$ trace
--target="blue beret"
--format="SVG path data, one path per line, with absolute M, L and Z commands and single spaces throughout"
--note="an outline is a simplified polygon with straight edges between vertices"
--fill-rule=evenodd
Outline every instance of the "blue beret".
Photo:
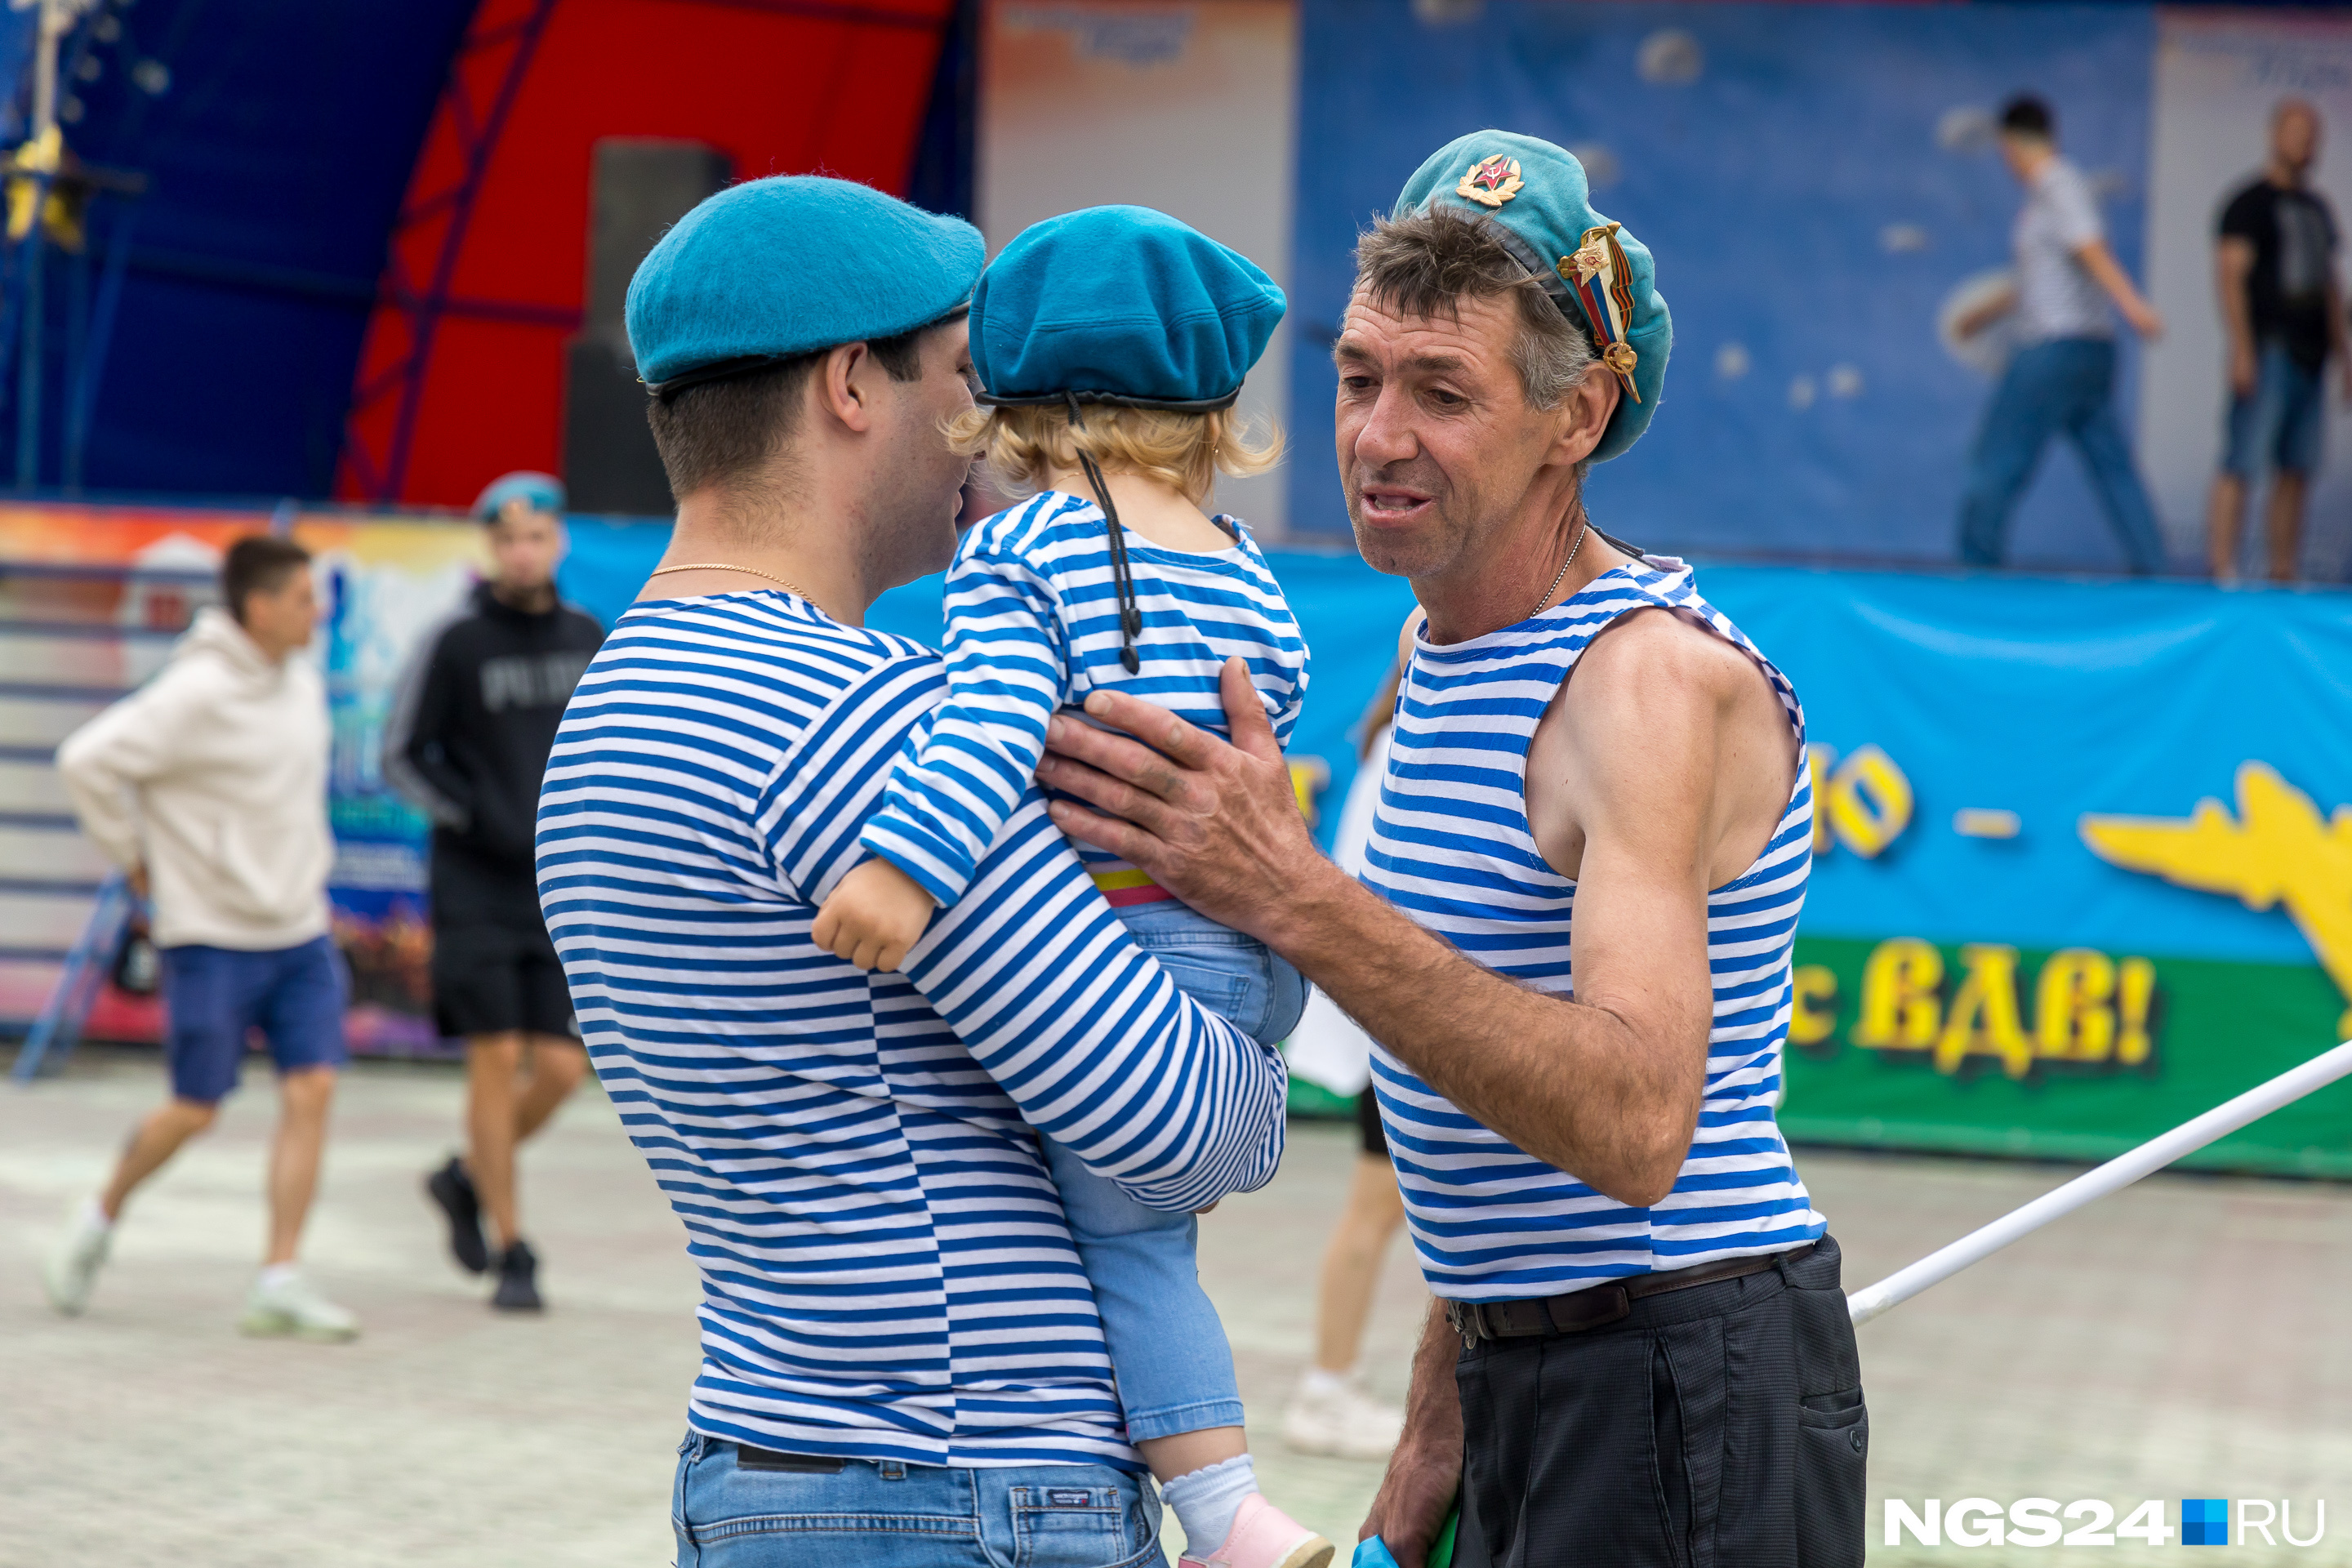
M 1249 259 L 1167 215 L 1146 207 L 1120 205 L 1083 209 L 1035 224 L 1013 238 L 983 274 L 972 299 L 971 342 L 974 369 L 991 400 L 1042 399 L 1069 393 L 1107 395 L 1115 399 L 1166 404 L 1230 402 L 1287 308 L 1281 289 Z
M 1571 153 L 1538 138 L 1486 130 L 1455 140 L 1431 156 L 1405 185 L 1395 205 L 1398 216 L 1442 205 L 1486 220 L 1495 235 L 1572 318 L 1586 325 L 1621 384 L 1621 402 L 1592 458 L 1604 460 L 1626 451 L 1645 429 L 1657 405 L 1672 343 L 1672 319 L 1655 287 L 1652 255 L 1632 235 L 1591 208 L 1586 173 Z
M 893 337 L 939 321 L 966 302 L 986 254 L 980 232 L 961 219 L 932 215 L 861 184 L 821 176 L 767 177 L 732 186 L 704 200 L 670 229 L 640 264 L 626 292 L 625 322 L 639 376 L 650 385 L 729 361 L 781 359 L 845 343 Z
M 484 489 L 474 503 L 472 515 L 486 521 L 497 518 L 509 500 L 525 500 L 534 510 L 562 515 L 568 497 L 563 483 L 554 476 L 533 470 L 518 470 L 500 477 Z

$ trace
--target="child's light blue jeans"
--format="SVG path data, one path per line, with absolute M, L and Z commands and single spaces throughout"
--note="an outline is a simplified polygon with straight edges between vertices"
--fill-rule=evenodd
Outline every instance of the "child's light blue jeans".
M 1243 1425 L 1244 1416 L 1231 1352 L 1221 1321 L 1199 1281 L 1195 1254 L 1197 1219 L 1145 1207 L 1049 1138 L 1044 1147 L 1097 1305 L 1132 1442 L 1213 1427 Z M 1287 1037 L 1302 1014 L 1307 987 L 1297 970 L 1260 942 L 1211 921 L 1180 901 L 1169 900 L 1116 910 L 1139 948 L 1155 956 L 1183 992 L 1251 1037 L 1269 1045 Z

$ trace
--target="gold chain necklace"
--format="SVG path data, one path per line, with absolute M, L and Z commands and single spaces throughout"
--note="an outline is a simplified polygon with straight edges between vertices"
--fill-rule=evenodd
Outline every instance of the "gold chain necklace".
M 771 573 L 730 563 L 692 563 L 657 568 L 648 574 L 649 578 L 668 574 L 707 570 L 729 571 L 756 576 L 776 584 L 814 605 L 814 597 L 794 583 Z
M 1589 518 L 1580 529 L 1563 564 L 1542 597 L 1526 618 L 1531 618 L 1548 607 L 1553 595 L 1559 587 L 1591 529 Z

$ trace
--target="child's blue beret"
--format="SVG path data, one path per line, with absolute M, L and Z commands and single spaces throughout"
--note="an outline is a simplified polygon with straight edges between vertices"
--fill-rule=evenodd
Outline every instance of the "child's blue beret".
M 933 215 L 861 184 L 818 175 L 765 177 L 730 187 L 699 203 L 655 246 L 631 279 L 625 319 L 639 377 L 659 395 L 840 344 L 893 337 L 940 321 L 966 302 L 985 258 L 980 232 L 961 219 Z
M 1546 141 L 1510 132 L 1486 131 L 1460 138 L 1433 154 L 1404 186 L 1394 208 L 1399 217 L 1442 205 L 1486 221 L 1492 232 L 1571 318 L 1589 328 L 1604 362 L 1619 375 L 1621 402 L 1591 458 L 1607 459 L 1626 451 L 1645 429 L 1657 405 L 1672 343 L 1671 319 L 1664 300 L 1655 289 L 1652 254 L 1629 233 L 1591 208 L 1586 173 L 1572 153 Z
M 973 365 L 989 403 L 1058 403 L 1074 394 L 1078 401 L 1205 409 L 1230 404 L 1286 310 L 1284 294 L 1266 274 L 1244 257 L 1163 213 L 1137 205 L 1087 208 L 1036 224 L 1017 236 L 985 270 L 972 297 L 971 339 Z

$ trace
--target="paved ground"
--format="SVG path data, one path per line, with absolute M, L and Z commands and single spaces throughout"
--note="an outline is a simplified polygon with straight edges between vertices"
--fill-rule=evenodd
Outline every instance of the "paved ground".
M 366 1337 L 349 1348 L 244 1341 L 230 1327 L 258 1242 L 258 1167 L 272 1106 L 253 1090 L 136 1205 L 89 1317 L 60 1321 L 41 1304 L 34 1266 L 65 1213 L 95 1183 L 129 1121 L 158 1090 L 152 1058 L 86 1056 L 68 1077 L 26 1092 L 0 1087 L 0 1563 L 175 1566 L 665 1564 L 667 1475 L 693 1365 L 692 1283 L 677 1227 L 601 1099 L 584 1092 L 528 1158 L 529 1197 L 553 1309 L 542 1321 L 500 1321 L 445 1259 L 415 1180 L 446 1147 L 458 1100 L 456 1075 L 441 1068 L 363 1067 L 346 1083 L 310 1254 L 317 1278 L 364 1318 Z M 2352 1191 L 2333 1186 L 2161 1177 L 2019 1247 L 1863 1331 L 1874 1424 L 1872 1541 L 1880 1498 L 2162 1498 L 2176 1526 L 2182 1497 L 2289 1497 L 2305 1533 L 2313 1499 L 2330 1501 L 2327 1541 L 2283 1561 L 2352 1564 Z M 1286 1454 L 1271 1422 L 1306 1353 L 1315 1259 L 1346 1173 L 1351 1130 L 1298 1127 L 1283 1174 L 1267 1192 L 1229 1203 L 1204 1225 L 1203 1268 L 1233 1335 L 1270 1490 L 1302 1518 L 1348 1540 L 1377 1479 L 1375 1467 Z M 1811 1152 L 1801 1163 L 1847 1247 L 1851 1283 L 1868 1280 L 2055 1184 L 2060 1170 Z M 1401 1249 L 1385 1278 L 1370 1347 L 1376 1385 L 1398 1395 L 1422 1291 Z M 1952 1550 L 1880 1552 L 1873 1562 L 1955 1561 Z M 1958 1562 L 2035 1561 L 2014 1548 L 1963 1552 Z

